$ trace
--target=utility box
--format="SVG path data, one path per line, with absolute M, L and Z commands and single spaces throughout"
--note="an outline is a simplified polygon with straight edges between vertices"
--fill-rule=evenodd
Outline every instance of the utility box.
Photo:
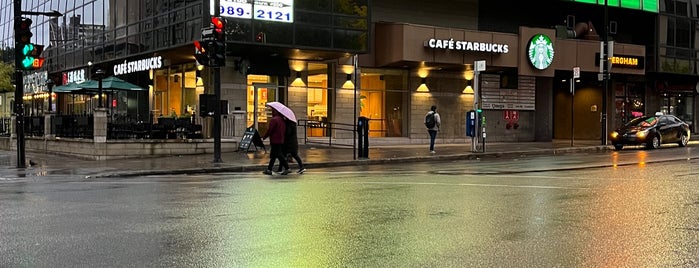
M 471 110 L 466 112 L 466 135 L 470 137 L 475 137 L 476 135 L 476 127 L 477 113 L 475 110 Z

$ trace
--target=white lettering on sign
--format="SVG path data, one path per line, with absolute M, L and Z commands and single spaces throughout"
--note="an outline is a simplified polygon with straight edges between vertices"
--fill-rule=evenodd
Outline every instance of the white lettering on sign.
M 158 69 L 162 67 L 162 56 L 158 56 L 150 58 L 128 62 L 130 61 L 124 61 L 124 63 L 114 65 L 113 71 L 115 76 L 119 75 L 126 74 L 143 71 L 146 71 L 154 69 Z
M 67 76 L 66 83 L 72 83 L 70 82 L 80 83 L 85 82 L 86 78 L 86 73 L 85 69 L 78 69 L 80 70 L 75 70 L 67 72 Z
M 424 46 L 435 49 L 455 50 L 464 51 L 469 51 L 484 52 L 505 54 L 509 53 L 509 46 L 506 44 L 490 43 L 482 42 L 460 41 L 456 41 L 453 39 L 430 39 L 425 42 Z

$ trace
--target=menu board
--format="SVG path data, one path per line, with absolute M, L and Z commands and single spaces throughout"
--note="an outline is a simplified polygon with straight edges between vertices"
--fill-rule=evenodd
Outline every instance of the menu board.
M 245 131 L 241 140 L 238 147 L 237 151 L 242 152 L 248 152 L 250 149 L 250 145 L 254 145 L 256 151 L 260 147 L 267 151 L 260 135 L 256 129 L 252 127 L 248 127 Z

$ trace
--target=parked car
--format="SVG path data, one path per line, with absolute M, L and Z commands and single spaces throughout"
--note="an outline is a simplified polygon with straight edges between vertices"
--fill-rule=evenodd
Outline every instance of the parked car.
M 668 115 L 661 113 L 656 113 L 655 115 L 643 116 L 635 118 L 621 127 L 610 133 L 611 142 L 616 150 L 621 150 L 624 145 L 644 145 L 649 149 L 655 149 L 661 146 L 661 144 L 676 143 L 682 147 L 687 145 L 691 135 L 689 125 L 673 115 Z

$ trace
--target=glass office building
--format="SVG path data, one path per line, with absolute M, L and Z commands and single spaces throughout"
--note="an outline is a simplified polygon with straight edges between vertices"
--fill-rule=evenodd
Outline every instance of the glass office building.
M 32 20 L 33 43 L 45 45 L 43 56 L 46 60 L 43 68 L 34 72 L 25 72 L 25 95 L 31 95 L 32 102 L 38 102 L 28 113 L 42 113 L 47 103 L 39 98 L 46 98 L 44 82 L 48 77 L 59 85 L 90 80 L 97 69 L 136 85 L 143 90 L 107 91 L 105 101 L 111 112 L 140 120 L 151 117 L 196 113 L 199 95 L 209 90 L 202 82 L 206 72 L 194 59 L 192 41 L 200 38 L 202 28 L 208 26 L 215 1 L 198 0 L 22 0 L 22 10 L 41 12 L 57 11 L 64 15 L 57 18 L 24 15 Z M 220 1 L 221 16 L 227 18 L 226 34 L 228 46 L 227 53 L 229 64 L 221 69 L 223 73 L 239 71 L 240 63 L 244 63 L 243 83 L 250 85 L 254 82 L 265 81 L 285 91 L 289 80 L 289 60 L 303 61 L 304 76 L 308 74 L 308 63 L 325 65 L 338 58 L 367 52 L 369 45 L 368 0 L 338 0 L 330 1 L 299 0 L 295 1 L 276 1 L 284 4 L 288 14 L 282 21 L 273 10 L 249 16 L 239 16 L 235 13 L 242 8 L 259 13 L 262 5 L 255 7 L 252 0 L 235 7 L 228 1 Z M 0 6 L 0 50 L 4 62 L 13 62 L 13 1 L 4 1 Z M 94 95 L 77 91 L 69 94 L 57 94 L 56 111 L 64 113 L 85 113 L 98 106 Z M 325 89 L 334 87 L 330 81 Z M 287 66 L 278 66 L 285 61 Z

